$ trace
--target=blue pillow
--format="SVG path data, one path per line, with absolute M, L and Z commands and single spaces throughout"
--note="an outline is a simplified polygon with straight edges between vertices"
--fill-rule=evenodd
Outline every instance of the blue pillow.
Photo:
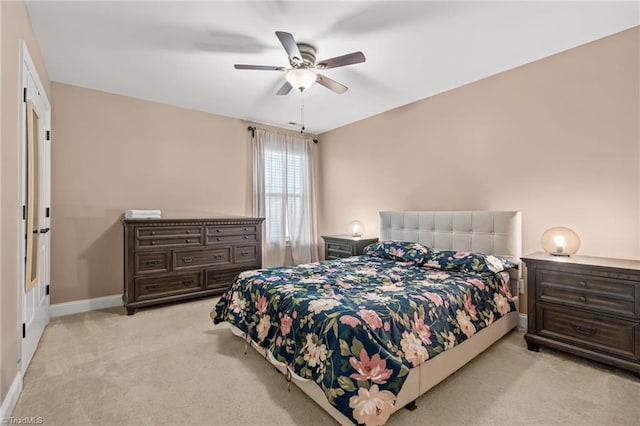
M 378 241 L 380 242 L 372 243 L 364 248 L 363 254 L 371 256 L 405 262 L 410 262 L 417 265 L 423 264 L 430 250 L 429 248 L 419 243 L 399 241 Z
M 439 250 L 431 249 L 428 255 L 423 262 L 423 266 L 428 267 L 445 270 L 458 270 L 471 273 L 482 274 L 495 274 L 511 268 L 518 268 L 517 264 L 503 257 L 475 252 L 467 252 L 451 250 Z

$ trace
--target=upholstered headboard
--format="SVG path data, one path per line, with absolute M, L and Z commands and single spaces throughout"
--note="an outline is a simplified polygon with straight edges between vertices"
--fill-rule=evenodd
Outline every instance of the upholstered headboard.
M 380 240 L 397 240 L 418 242 L 432 248 L 474 251 L 502 256 L 511 259 L 519 264 L 522 249 L 521 230 L 521 213 L 517 211 L 403 211 L 397 212 L 388 211 L 380 213 Z

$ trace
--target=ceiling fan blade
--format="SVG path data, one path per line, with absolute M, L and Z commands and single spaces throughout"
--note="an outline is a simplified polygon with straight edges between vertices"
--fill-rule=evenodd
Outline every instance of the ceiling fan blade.
M 292 34 L 290 33 L 280 31 L 276 31 L 277 36 L 287 53 L 290 59 L 297 58 L 298 61 L 302 61 L 302 56 L 300 52 L 297 44 Z
M 280 95 L 286 95 L 290 92 L 293 87 L 288 81 L 285 81 L 284 85 L 276 92 L 276 95 L 282 96 Z
M 348 87 L 340 83 L 321 74 L 317 74 L 317 78 L 316 82 L 321 85 L 339 94 L 342 94 L 348 90 Z
M 339 67 L 354 64 L 365 62 L 366 58 L 362 52 L 359 51 L 348 54 L 316 62 L 316 67 L 320 69 L 327 69 Z
M 234 67 L 235 69 L 246 70 L 257 70 L 278 71 L 283 71 L 286 69 L 285 67 L 275 66 L 251 65 L 235 64 Z

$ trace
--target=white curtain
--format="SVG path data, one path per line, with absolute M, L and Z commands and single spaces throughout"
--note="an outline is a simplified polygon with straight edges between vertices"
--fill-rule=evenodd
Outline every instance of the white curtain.
M 294 264 L 314 262 L 318 260 L 316 213 L 316 190 L 315 186 L 316 160 L 316 146 L 312 139 L 303 135 L 281 134 L 257 128 L 253 140 L 253 214 L 265 218 L 265 233 L 263 237 L 263 267 L 285 266 L 292 260 Z

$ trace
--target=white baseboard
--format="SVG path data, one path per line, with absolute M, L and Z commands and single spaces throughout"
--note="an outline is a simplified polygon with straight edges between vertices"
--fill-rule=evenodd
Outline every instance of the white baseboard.
M 519 315 L 518 328 L 526 331 L 528 326 L 527 314 L 519 313 Z
M 74 301 L 56 304 L 52 304 L 50 307 L 51 318 L 78 313 L 101 309 L 123 306 L 122 295 L 113 295 L 101 297 Z
M 15 408 L 23 387 L 22 376 L 21 372 L 17 372 L 17 373 L 7 393 L 7 394 L 0 407 L 0 422 L 5 425 L 5 420 L 11 417 Z

